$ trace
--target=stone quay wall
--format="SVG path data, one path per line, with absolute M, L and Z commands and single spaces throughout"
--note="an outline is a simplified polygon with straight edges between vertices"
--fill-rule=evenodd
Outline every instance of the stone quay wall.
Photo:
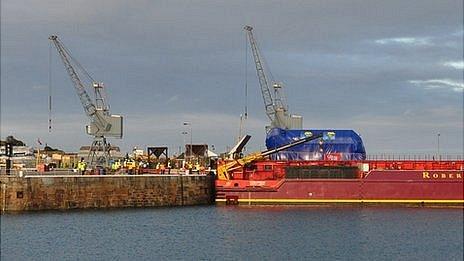
M 58 210 L 100 208 L 124 208 L 199 205 L 213 204 L 214 200 L 214 176 L 207 175 L 122 175 L 88 176 L 73 175 L 59 176 L 34 176 L 16 177 L 1 175 L 0 180 L 0 209 L 1 213 L 44 210 Z

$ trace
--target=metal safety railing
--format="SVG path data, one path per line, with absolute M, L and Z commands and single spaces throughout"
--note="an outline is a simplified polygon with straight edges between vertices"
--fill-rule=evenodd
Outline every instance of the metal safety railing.
M 0 168 L 0 175 L 6 175 L 14 177 L 35 176 L 44 176 L 42 175 L 51 176 L 57 176 L 78 175 L 82 175 L 82 173 L 78 171 L 71 169 L 55 169 L 44 171 L 38 171 L 34 169 L 10 169 L 9 174 L 5 168 Z M 185 170 L 176 169 L 166 170 L 164 172 L 158 169 L 140 169 L 142 170 L 130 174 L 127 172 L 122 171 L 118 172 L 107 172 L 104 174 L 99 174 L 88 172 L 85 173 L 85 176 L 89 176 L 110 175 L 206 175 L 212 172 L 208 171 L 195 171 L 189 172 Z
M 52 170 L 44 172 L 40 172 L 34 169 L 21 169 L 13 168 L 9 170 L 9 172 L 4 168 L 0 168 L 0 175 L 21 176 L 42 175 L 46 174 L 47 175 L 55 175 L 59 176 L 68 175 L 74 175 L 79 174 L 71 169 L 64 169 Z
M 429 161 L 447 161 L 458 160 L 456 161 L 464 160 L 464 155 L 460 154 L 438 154 L 440 155 L 434 154 L 398 154 L 384 153 L 380 153 L 378 154 L 370 154 L 366 155 L 366 160 L 374 161 L 377 160 L 400 160 Z

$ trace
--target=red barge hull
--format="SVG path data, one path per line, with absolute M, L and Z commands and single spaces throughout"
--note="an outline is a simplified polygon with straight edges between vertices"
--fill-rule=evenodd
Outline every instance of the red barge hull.
M 464 205 L 464 161 L 277 161 L 263 160 L 233 172 L 229 180 L 216 180 L 216 202 L 228 204 L 331 204 L 337 203 L 362 204 L 407 204 L 430 205 Z

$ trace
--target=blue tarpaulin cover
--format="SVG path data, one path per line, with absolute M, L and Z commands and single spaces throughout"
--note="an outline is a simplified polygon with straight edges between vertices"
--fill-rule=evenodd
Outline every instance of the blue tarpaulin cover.
M 366 152 L 361 138 L 354 130 L 288 130 L 277 128 L 273 128 L 268 133 L 266 139 L 266 145 L 267 149 L 273 149 L 287 144 L 310 135 L 317 135 L 322 133 L 333 132 L 335 133 L 335 138 L 331 140 L 325 140 L 321 142 L 320 139 L 313 140 L 274 154 L 270 155 L 270 158 L 274 160 L 364 160 L 366 157 Z

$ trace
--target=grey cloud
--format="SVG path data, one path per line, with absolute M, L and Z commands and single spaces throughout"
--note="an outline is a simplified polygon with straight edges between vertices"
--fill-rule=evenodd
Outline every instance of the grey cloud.
M 460 93 L 463 92 L 464 88 L 464 84 L 461 80 L 460 82 L 448 79 L 430 79 L 428 80 L 414 80 L 408 81 L 411 83 L 418 86 L 430 89 L 438 88 L 439 89 L 443 88 L 447 88 L 451 89 L 456 92 Z
M 442 64 L 445 66 L 451 67 L 455 69 L 462 70 L 464 69 L 464 61 L 449 61 Z
M 456 112 L 448 117 L 448 121 L 462 122 L 462 97 L 452 89 L 462 84 L 462 69 L 456 69 L 450 62 L 462 61 L 463 1 L 274 1 L 106 1 L 98 0 L 70 1 L 2 1 L 2 95 L 1 99 L 2 133 L 16 132 L 33 141 L 35 134 L 24 130 L 35 116 L 41 118 L 36 132 L 46 131 L 48 89 L 27 91 L 32 86 L 48 86 L 48 34 L 57 33 L 74 55 L 96 79 L 106 84 L 113 113 L 124 114 L 129 125 L 122 145 L 141 144 L 157 135 L 163 138 L 152 142 L 167 142 L 173 146 L 182 139 L 177 132 L 177 117 L 192 112 L 209 120 L 195 119 L 207 126 L 200 132 L 206 137 L 211 137 L 217 148 L 229 146 L 238 131 L 238 118 L 245 104 L 245 37 L 242 28 L 246 23 L 254 26 L 256 38 L 276 80 L 284 82 L 291 111 L 305 116 L 305 127 L 353 128 L 364 134 L 368 151 L 381 150 L 388 139 L 411 144 L 410 149 L 424 149 L 420 142 L 429 144 L 425 131 L 415 129 L 417 138 L 403 136 L 412 129 L 406 125 L 395 125 L 395 118 L 407 111 L 420 112 L 432 107 L 447 108 Z M 82 108 L 53 49 L 53 113 L 80 115 Z M 257 122 L 249 126 L 256 148 L 263 146 L 265 117 L 255 71 L 248 53 L 248 106 L 250 117 Z M 87 121 L 83 115 L 76 118 L 74 127 L 53 136 L 57 141 L 73 146 L 71 141 L 66 141 L 66 132 L 79 137 L 75 147 L 89 140 L 81 129 Z M 445 125 L 441 131 L 456 140 L 462 135 L 462 129 Z M 430 124 L 423 127 L 436 132 L 438 117 L 427 116 L 419 119 Z M 391 131 L 378 133 L 383 126 L 376 119 L 383 119 L 395 126 Z M 430 80 L 441 80 L 441 88 L 423 88 L 431 85 Z M 171 121 L 172 132 L 158 123 Z M 450 143 L 447 149 L 455 151 L 463 147 Z M 353 119 L 357 116 L 370 120 L 358 124 Z M 401 44 L 406 41 L 428 44 Z M 142 117 L 147 117 L 146 124 L 140 124 Z M 389 44 L 378 44 L 379 39 Z M 165 115 L 159 119 L 153 115 Z M 36 111 L 40 116 L 29 114 Z
M 405 37 L 400 37 L 396 38 L 389 38 L 376 40 L 375 42 L 379 44 L 395 44 L 414 45 L 429 45 L 433 44 L 431 43 L 429 38 L 421 37 L 423 38 Z

